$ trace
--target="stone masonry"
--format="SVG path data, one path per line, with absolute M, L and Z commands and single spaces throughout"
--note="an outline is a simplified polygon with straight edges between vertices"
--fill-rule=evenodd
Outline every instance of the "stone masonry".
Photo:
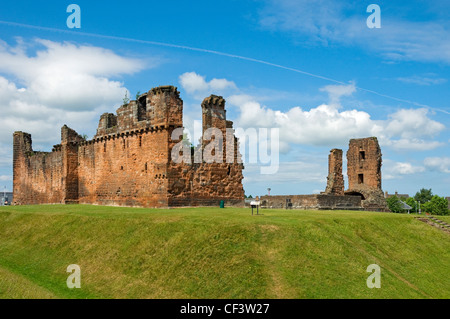
M 341 149 L 331 149 L 328 159 L 329 168 L 328 169 L 327 186 L 324 194 L 339 195 L 344 195 L 344 180 L 342 172 L 342 159 L 343 153 Z
M 376 137 L 368 137 L 370 138 L 351 139 L 349 143 L 349 148 L 347 152 L 347 171 L 349 187 L 345 194 L 348 195 L 359 195 L 362 199 L 362 206 L 367 210 L 388 210 L 386 204 L 383 192 L 381 186 L 381 176 L 382 154 L 378 141 Z
M 331 149 L 328 159 L 328 173 L 326 190 L 320 194 L 312 195 L 297 195 L 261 196 L 261 207 L 268 208 L 319 209 L 373 210 L 376 211 L 389 211 L 381 187 L 381 160 L 382 154 L 376 137 L 368 137 L 370 138 L 351 139 L 349 143 L 349 149 L 347 153 L 347 172 L 349 183 L 348 191 L 344 191 L 344 180 L 342 172 L 342 165 L 343 151 L 339 149 Z
M 261 208 L 274 208 L 297 209 L 329 210 L 361 210 L 361 196 L 346 195 L 314 194 L 312 195 L 278 195 L 274 196 L 270 195 L 261 196 Z
M 152 89 L 135 100 L 118 108 L 116 114 L 108 113 L 101 115 L 96 135 L 92 140 L 85 140 L 73 130 L 64 125 L 61 130 L 61 144 L 55 145 L 51 152 L 33 152 L 31 135 L 24 132 L 15 132 L 13 136 L 14 204 L 75 203 L 124 206 L 159 207 L 190 206 L 219 206 L 221 199 L 228 205 L 243 205 L 244 193 L 242 182 L 243 177 L 237 138 L 232 134 L 225 135 L 220 151 L 232 158 L 233 162 L 217 162 L 193 161 L 196 155 L 203 152 L 208 145 L 205 141 L 191 150 L 187 156 L 191 161 L 176 163 L 171 158 L 173 148 L 182 139 L 172 139 L 172 133 L 183 126 L 182 116 L 183 104 L 176 87 L 171 86 L 161 86 Z M 225 118 L 225 100 L 221 97 L 213 95 L 204 100 L 202 104 L 203 118 L 203 131 L 211 127 L 217 128 L 222 132 L 232 128 L 233 123 Z

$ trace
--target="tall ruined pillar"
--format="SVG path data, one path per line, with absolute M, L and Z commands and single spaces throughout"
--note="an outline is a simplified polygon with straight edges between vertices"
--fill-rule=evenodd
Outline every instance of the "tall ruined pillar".
M 64 125 L 61 129 L 61 142 L 63 166 L 63 203 L 78 203 L 78 143 L 82 141 L 82 137 L 77 134 L 77 132 Z
M 210 130 L 214 136 L 208 136 L 207 132 L 209 128 L 210 129 L 214 129 L 217 133 L 217 134 L 221 134 L 222 143 L 219 142 L 218 147 L 219 151 L 223 154 L 222 158 L 223 162 L 226 162 L 226 134 L 227 124 L 225 106 L 225 101 L 222 96 L 212 95 L 204 99 L 201 104 L 202 110 L 202 148 L 203 150 L 210 145 L 216 141 L 218 141 L 218 137 L 215 136 L 216 134 Z M 208 148 L 205 152 L 209 154 Z M 214 150 L 212 155 L 215 155 Z M 228 126 L 232 125 L 231 122 Z
M 223 131 L 225 131 L 227 125 L 226 122 L 225 99 L 221 96 L 214 95 L 210 95 L 210 96 L 204 99 L 201 104 L 202 108 L 202 117 L 203 133 L 207 129 L 213 127 L 217 128 Z
M 159 180 L 161 193 L 159 195 L 159 202 L 165 201 L 165 205 L 169 205 L 169 198 L 180 192 L 188 183 L 186 179 L 182 174 L 182 168 L 183 164 L 175 164 L 172 158 L 172 149 L 179 141 L 179 134 L 176 139 L 172 140 L 172 134 L 175 129 L 183 127 L 183 102 L 176 87 L 172 86 L 161 86 L 150 89 L 147 94 L 145 102 L 146 111 L 145 118 L 149 121 L 150 125 L 157 128 L 157 133 L 160 138 L 160 149 L 165 149 L 154 160 L 154 165 L 156 165 L 159 173 L 167 178 Z M 143 106 L 143 97 L 138 99 Z
M 340 149 L 331 149 L 328 159 L 329 168 L 328 169 L 327 186 L 324 193 L 332 195 L 344 195 L 344 181 L 342 171 L 342 163 L 343 151 Z
M 383 192 L 381 188 L 381 175 L 382 155 L 381 150 L 376 137 L 351 139 L 349 143 L 349 149 L 347 153 L 347 169 L 349 188 L 344 194 L 359 194 L 363 199 L 362 203 L 363 207 L 369 210 L 386 210 L 387 208 Z
M 26 154 L 33 151 L 32 148 L 32 143 L 31 134 L 19 131 L 15 131 L 13 135 L 13 186 L 14 200 L 13 204 L 19 204 L 26 203 L 25 195 L 28 193 L 26 181 L 27 175 Z

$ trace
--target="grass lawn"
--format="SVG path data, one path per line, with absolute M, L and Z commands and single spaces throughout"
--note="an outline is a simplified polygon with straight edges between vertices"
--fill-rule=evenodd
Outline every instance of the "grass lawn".
M 262 210 L 263 216 L 251 216 L 251 209 L 235 208 L 204 208 L 158 209 L 107 207 L 85 205 L 0 206 L 0 298 L 450 298 L 450 234 L 414 219 L 414 215 L 347 211 Z M 66 287 L 67 267 L 70 263 L 81 266 L 81 289 L 70 289 Z M 378 264 L 381 268 L 381 289 L 368 289 L 366 267 L 371 264 Z

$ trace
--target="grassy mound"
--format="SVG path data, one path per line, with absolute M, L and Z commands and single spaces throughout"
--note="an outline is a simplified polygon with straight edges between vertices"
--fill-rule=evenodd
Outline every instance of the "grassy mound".
M 106 207 L 83 205 L 46 205 L 34 206 L 0 207 L 0 298 L 450 298 L 450 235 L 417 220 L 411 215 L 342 211 L 330 211 L 262 210 L 263 216 L 251 216 L 251 209 L 217 208 L 153 209 Z M 70 263 L 81 266 L 81 289 L 70 289 L 66 287 L 67 267 Z M 369 264 L 378 264 L 381 268 L 381 289 L 367 289 L 366 280 L 370 273 L 365 271 Z

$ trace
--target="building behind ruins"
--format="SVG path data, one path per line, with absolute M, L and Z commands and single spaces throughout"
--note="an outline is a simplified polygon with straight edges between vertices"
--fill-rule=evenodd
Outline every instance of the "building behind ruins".
M 195 206 L 218 206 L 222 199 L 226 205 L 243 205 L 244 193 L 242 182 L 243 177 L 237 138 L 224 134 L 224 141 L 214 151 L 233 158 L 232 162 L 221 162 L 208 163 L 200 157 L 200 161 L 195 161 L 208 145 L 206 140 L 196 147 L 188 148 L 191 152 L 187 156 L 192 161 L 178 163 L 171 160 L 172 149 L 181 142 L 182 136 L 171 138 L 175 129 L 183 127 L 183 103 L 176 88 L 172 86 L 160 86 L 153 89 L 117 109 L 116 114 L 108 113 L 101 115 L 96 135 L 92 140 L 86 140 L 72 129 L 64 125 L 61 130 L 61 144 L 55 145 L 50 153 L 33 151 L 31 135 L 24 132 L 14 132 L 13 139 L 14 204 L 74 203 L 108 205 L 154 207 Z M 232 128 L 233 123 L 226 120 L 225 101 L 221 96 L 210 95 L 201 105 L 203 114 L 203 132 L 209 128 L 216 128 L 222 132 Z M 226 138 L 231 139 L 226 143 Z M 211 136 L 212 141 L 216 138 Z

